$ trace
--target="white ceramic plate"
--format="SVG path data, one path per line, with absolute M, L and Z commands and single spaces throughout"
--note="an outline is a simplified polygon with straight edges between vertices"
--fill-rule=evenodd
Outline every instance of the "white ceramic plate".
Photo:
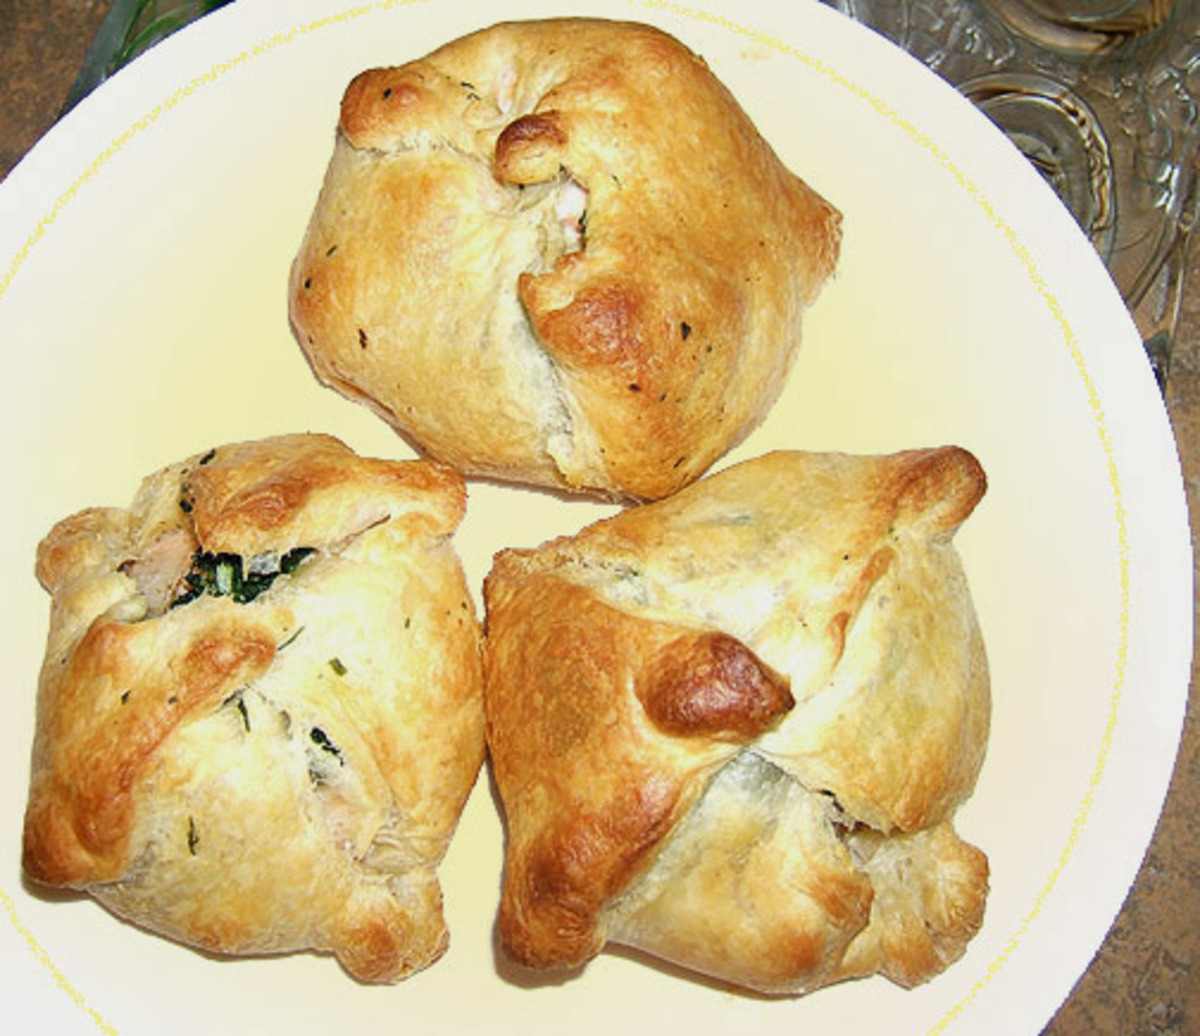
M 392 3 L 239 1 L 166 42 L 101 88 L 50 133 L 0 188 L 0 337 L 7 355 L 0 465 L 4 480 L 3 765 L 0 795 L 0 980 L 6 1017 L 37 1019 L 38 1031 L 157 1034 L 361 1031 L 688 1032 L 1037 1031 L 1091 960 L 1132 881 L 1159 812 L 1180 732 L 1191 647 L 1190 551 L 1180 475 L 1167 420 L 1132 326 L 1098 261 L 1047 189 L 983 118 L 929 72 L 862 28 L 811 2 L 502 1 L 486 8 L 462 0 Z M 453 945 L 441 963 L 399 986 L 357 987 L 327 958 L 217 962 L 118 922 L 89 900 L 39 894 L 21 882 L 18 859 L 36 681 L 49 607 L 31 572 L 36 543 L 54 520 L 90 504 L 126 505 L 143 473 L 212 444 L 307 428 L 332 431 L 361 452 L 407 457 L 408 449 L 369 414 L 316 385 L 288 333 L 284 282 L 330 151 L 338 101 L 347 79 L 367 65 L 403 62 L 487 21 L 570 13 L 637 19 L 660 24 L 708 58 L 785 160 L 845 212 L 845 249 L 840 273 L 811 312 L 805 346 L 780 405 L 730 461 L 776 447 L 876 451 L 953 442 L 974 450 L 990 473 L 990 493 L 958 537 L 990 648 L 996 712 L 988 760 L 959 828 L 991 856 L 992 889 L 985 925 L 961 963 L 911 993 L 878 979 L 843 985 L 797 1001 L 768 1002 L 733 995 L 609 954 L 572 981 L 531 990 L 507 979 L 490 933 L 498 891 L 501 829 L 484 781 L 477 787 L 442 872 Z M 459 545 L 477 587 L 495 550 L 574 530 L 611 509 L 491 486 L 475 486 Z

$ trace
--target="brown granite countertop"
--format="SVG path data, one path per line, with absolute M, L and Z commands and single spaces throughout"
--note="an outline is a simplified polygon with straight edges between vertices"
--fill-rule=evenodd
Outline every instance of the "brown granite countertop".
M 1054 1036 L 1106 1034 L 1200 1033 L 1200 725 L 1197 720 L 1197 668 L 1194 661 L 1186 724 L 1174 778 L 1158 829 L 1131 894 L 1098 955 L 1046 1032 Z M 0 177 L 4 176 L 54 122 L 110 0 L 0 0 L 0 67 L 3 71 L 3 96 L 0 100 Z M 1184 301 L 1182 327 L 1165 393 L 1183 464 L 1192 516 L 1193 544 L 1200 523 L 1200 291 Z M 1193 247 L 1194 283 L 1200 285 L 1200 243 Z

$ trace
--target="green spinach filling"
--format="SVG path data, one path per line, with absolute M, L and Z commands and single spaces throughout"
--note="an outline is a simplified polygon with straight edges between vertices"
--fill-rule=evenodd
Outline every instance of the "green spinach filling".
M 297 547 L 280 556 L 270 555 L 254 557 L 247 566 L 241 555 L 223 552 L 198 551 L 193 555 L 192 563 L 171 603 L 172 608 L 185 604 L 205 594 L 221 597 L 228 596 L 238 603 L 250 602 L 267 590 L 280 575 L 293 573 L 309 556 L 315 553 L 315 548 Z

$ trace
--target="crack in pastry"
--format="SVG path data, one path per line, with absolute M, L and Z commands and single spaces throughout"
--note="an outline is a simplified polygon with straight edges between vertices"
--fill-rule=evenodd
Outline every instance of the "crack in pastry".
M 448 945 L 436 872 L 482 761 L 484 747 L 478 625 L 451 538 L 465 510 L 465 489 L 456 473 L 426 461 L 392 462 L 361 458 L 327 435 L 296 435 L 228 445 L 163 469 L 144 481 L 129 509 L 93 508 L 58 522 L 38 548 L 38 577 L 52 597 L 50 631 L 41 680 L 23 859 L 26 874 L 41 883 L 84 890 L 117 914 L 179 941 L 221 954 L 272 954 L 311 949 L 333 953 L 354 977 L 369 982 L 393 981 L 436 960 Z
M 802 317 L 836 267 L 841 237 L 839 212 L 785 167 L 701 58 L 658 29 L 626 22 L 567 18 L 500 24 L 457 40 L 401 67 L 368 69 L 354 78 L 344 93 L 333 154 L 291 274 L 288 302 L 294 335 L 320 381 L 369 408 L 424 452 L 472 475 L 619 498 L 660 499 L 692 481 L 760 422 L 781 390 L 799 345 Z
M 636 507 L 535 549 L 501 551 L 486 582 L 485 691 L 488 742 L 508 835 L 498 929 L 503 948 L 518 963 L 541 969 L 580 968 L 610 943 L 626 945 L 728 983 L 773 995 L 802 994 L 839 980 L 880 973 L 907 987 L 929 979 L 959 957 L 982 922 L 988 883 L 987 858 L 953 831 L 956 809 L 971 794 L 984 756 L 990 717 L 990 687 L 983 644 L 953 535 L 985 493 L 984 471 L 968 451 L 950 447 L 876 457 L 778 452 L 730 467 L 663 501 Z

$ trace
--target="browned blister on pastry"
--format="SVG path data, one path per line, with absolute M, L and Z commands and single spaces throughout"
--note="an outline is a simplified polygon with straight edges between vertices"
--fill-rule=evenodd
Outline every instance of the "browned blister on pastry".
M 661 498 L 692 481 L 759 423 L 781 390 L 800 341 L 802 315 L 837 266 L 841 214 L 785 166 L 702 59 L 664 32 L 641 25 L 590 18 L 497 24 L 403 66 L 365 71 L 345 91 L 332 161 L 290 276 L 290 313 L 297 339 L 321 381 L 366 404 L 423 450 L 467 473 L 618 497 Z
M 990 717 L 989 677 L 983 643 L 953 536 L 985 492 L 984 473 L 975 458 L 960 448 L 942 448 L 871 457 L 778 452 L 712 475 L 665 501 L 637 507 L 535 549 L 501 552 L 486 583 L 485 700 L 491 756 L 509 833 L 498 927 L 503 949 L 519 963 L 538 968 L 579 968 L 609 943 L 624 944 L 735 985 L 771 994 L 798 994 L 841 979 L 881 973 L 906 987 L 925 981 L 959 957 L 981 923 L 989 880 L 985 854 L 959 838 L 951 825 L 958 806 L 971 794 L 984 756 Z
M 448 945 L 436 872 L 481 764 L 484 750 L 479 628 L 451 538 L 465 511 L 465 488 L 456 472 L 426 461 L 392 462 L 361 458 L 327 435 L 298 435 L 227 445 L 170 466 L 146 479 L 129 509 L 90 509 L 58 523 L 39 546 L 37 576 L 53 598 L 24 833 L 24 871 L 37 882 L 88 891 L 116 913 L 179 941 L 221 954 L 269 954 L 311 949 L 335 953 L 349 972 L 365 982 L 392 981 L 433 962 Z

